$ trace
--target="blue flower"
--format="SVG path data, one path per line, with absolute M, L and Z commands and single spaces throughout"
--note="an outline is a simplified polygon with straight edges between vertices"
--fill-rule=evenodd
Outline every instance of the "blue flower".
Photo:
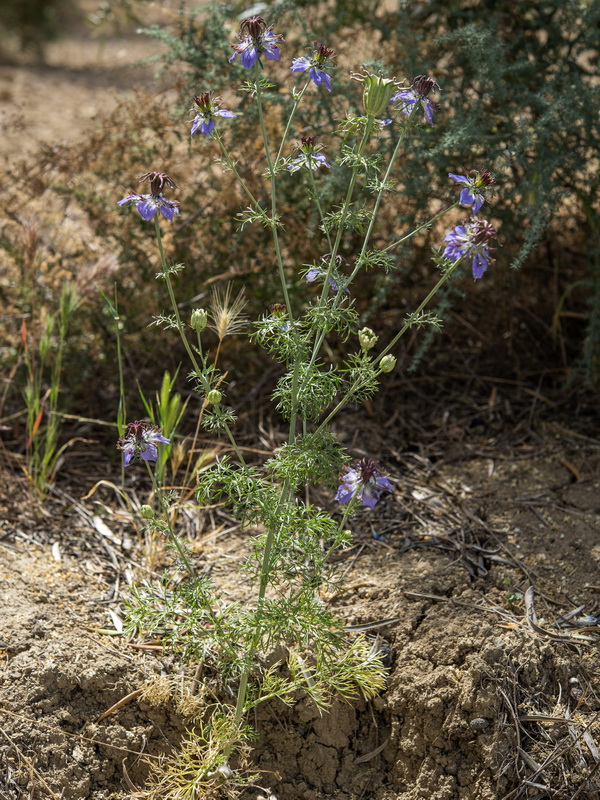
M 447 175 L 460 185 L 464 187 L 461 192 L 459 200 L 461 205 L 473 205 L 472 210 L 473 214 L 477 214 L 484 203 L 486 198 L 485 190 L 490 186 L 494 185 L 495 181 L 487 169 L 480 172 L 472 170 L 469 174 L 471 177 L 450 173 Z
M 174 217 L 179 215 L 179 202 L 164 198 L 162 191 L 164 187 L 177 188 L 176 184 L 165 173 L 155 172 L 148 172 L 138 178 L 139 183 L 149 179 L 151 192 L 149 194 L 131 193 L 119 201 L 117 205 L 122 206 L 130 202 L 135 202 L 137 211 L 144 220 L 149 221 L 154 217 L 157 212 L 170 221 L 173 221 Z
M 357 496 L 363 505 L 373 509 L 378 502 L 383 491 L 393 492 L 393 485 L 383 474 L 374 461 L 366 458 L 362 458 L 354 463 L 347 473 L 341 476 L 342 483 L 337 491 L 335 499 L 342 503 L 347 503 Z
M 445 236 L 446 245 L 443 256 L 452 260 L 456 261 L 464 257 L 471 260 L 473 277 L 477 279 L 482 277 L 492 260 L 491 254 L 494 249 L 490 245 L 490 241 L 496 237 L 496 231 L 488 221 L 473 217 L 469 221 L 458 225 Z
M 321 269 L 316 267 L 307 271 L 305 278 L 306 282 L 309 283 L 324 279 L 324 278 L 327 273 L 327 269 Z M 337 292 L 340 288 L 340 284 L 336 278 L 330 276 L 328 280 L 332 289 Z M 349 288 L 344 287 L 346 292 L 349 293 Z
M 218 99 L 213 97 L 213 92 L 208 92 L 194 97 L 194 105 L 191 110 L 195 113 L 190 135 L 193 136 L 199 131 L 206 136 L 210 136 L 215 126 L 215 117 L 218 116 L 226 118 L 236 118 L 236 115 L 225 109 L 219 108 Z
M 157 443 L 170 444 L 170 440 L 164 437 L 158 427 L 145 420 L 139 420 L 128 424 L 125 431 L 124 435 L 118 440 L 117 447 L 123 451 L 124 455 L 124 465 L 128 466 L 134 458 L 139 457 L 146 461 L 156 461 L 158 456 Z
M 413 106 L 417 103 L 421 104 L 424 111 L 424 119 L 428 124 L 433 125 L 433 114 L 440 109 L 438 104 L 429 99 L 430 92 L 434 90 L 439 90 L 439 86 L 435 80 L 427 76 L 419 75 L 410 82 L 410 88 L 402 89 L 391 98 L 391 102 L 401 99 L 404 104 L 401 112 L 407 116 L 411 114 Z
M 256 16 L 245 19 L 241 22 L 238 38 L 239 42 L 232 45 L 235 51 L 229 61 L 233 62 L 239 53 L 242 67 L 250 70 L 263 54 L 270 60 L 279 60 L 280 56 L 278 42 L 285 40 L 282 35 L 274 34 L 271 27 L 267 26 L 263 18 Z
M 317 170 L 321 165 L 331 169 L 331 165 L 327 161 L 324 155 L 318 151 L 322 145 L 315 145 L 315 141 L 316 137 L 302 137 L 301 144 L 299 147 L 299 155 L 289 160 L 287 167 L 290 172 L 295 172 L 299 170 L 303 167 L 313 170 Z
M 320 43 L 315 51 L 314 49 L 312 59 L 308 57 L 300 57 L 293 60 L 290 68 L 292 72 L 304 72 L 309 69 L 309 74 L 314 83 L 317 87 L 324 83 L 328 91 L 331 92 L 331 77 L 322 69 L 325 65 L 327 60 L 334 55 L 334 51 L 326 47 Z

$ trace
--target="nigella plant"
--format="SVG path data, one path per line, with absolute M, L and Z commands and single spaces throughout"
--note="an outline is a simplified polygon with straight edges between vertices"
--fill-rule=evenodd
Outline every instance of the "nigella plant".
M 468 176 L 451 173 L 447 175 L 462 187 L 459 201 L 461 205 L 473 205 L 472 211 L 475 216 L 484 204 L 486 197 L 486 193 L 496 182 L 488 170 L 483 169 L 481 172 L 472 170 Z
M 477 279 L 481 278 L 493 260 L 492 253 L 494 249 L 490 244 L 496 237 L 496 231 L 488 221 L 474 217 L 470 220 L 456 226 L 446 235 L 445 240 L 447 244 L 444 251 L 443 256 L 455 262 L 464 258 L 471 261 L 473 277 Z
M 169 221 L 173 221 L 174 217 L 179 215 L 179 202 L 165 198 L 163 192 L 164 187 L 177 188 L 176 184 L 165 173 L 157 172 L 148 172 L 138 178 L 139 182 L 149 181 L 150 187 L 150 193 L 142 194 L 130 192 L 127 196 L 118 201 L 117 205 L 122 206 L 129 203 L 135 203 L 137 211 L 145 221 L 151 221 L 158 212 Z
M 140 178 L 151 182 L 149 195 L 129 194 L 119 205 L 133 203 L 144 219 L 153 219 L 161 263 L 158 278 L 166 283 L 173 314 L 155 319 L 168 330 L 176 329 L 191 364 L 188 375 L 200 409 L 197 426 L 223 438 L 221 455 L 199 471 L 196 495 L 201 506 L 219 504 L 253 534 L 245 572 L 255 583 L 254 602 L 230 602 L 197 575 L 194 560 L 176 537 L 172 508 L 153 478 L 154 495 L 161 504 L 161 523 L 149 507 L 143 518 L 168 534 L 189 580 L 175 582 L 160 610 L 160 631 L 169 630 L 178 652 L 189 654 L 237 689 L 235 704 L 221 709 L 203 756 L 191 759 L 202 786 L 226 782 L 229 797 L 240 784 L 230 765 L 234 750 L 244 750 L 246 714 L 264 699 L 277 696 L 289 702 L 301 689 L 325 708 L 336 691 L 373 696 L 385 685 L 385 668 L 363 639 L 348 641 L 339 622 L 319 594 L 335 577 L 333 553 L 351 542 L 354 514 L 391 501 L 394 483 L 370 453 L 354 461 L 337 440 L 330 424 L 346 406 L 369 401 L 396 366 L 395 345 L 410 329 L 441 325 L 435 311 L 427 308 L 444 285 L 466 264 L 479 279 L 491 263 L 496 231 L 491 223 L 476 216 L 496 183 L 487 170 L 449 175 L 460 187 L 460 197 L 413 230 L 391 230 L 379 221 L 396 219 L 397 193 L 403 184 L 402 155 L 407 136 L 417 135 L 422 117 L 430 125 L 442 108 L 430 98 L 440 88 L 434 79 L 421 74 L 409 82 L 367 71 L 350 76 L 362 85 L 362 110 L 350 111 L 330 130 L 319 131 L 336 151 L 326 156 L 315 138 L 295 118 L 311 84 L 345 95 L 328 73 L 333 52 L 322 44 L 291 62 L 290 73 L 305 75 L 303 88 L 290 87 L 289 117 L 268 130 L 264 92 L 271 85 L 263 73 L 279 60 L 282 38 L 260 16 L 243 19 L 231 61 L 239 55 L 242 67 L 250 71 L 242 87 L 256 108 L 263 153 L 263 182 L 248 184 L 244 178 L 253 166 L 238 167 L 241 158 L 227 146 L 227 130 L 217 127 L 220 118 L 237 119 L 210 91 L 194 97 L 192 133 L 205 135 L 247 202 L 238 215 L 241 237 L 247 225 L 257 224 L 268 231 L 272 246 L 266 263 L 273 264 L 267 310 L 249 326 L 242 312 L 246 302 L 241 293 L 234 299 L 230 288 L 212 294 L 206 308 L 192 309 L 187 326 L 182 319 L 173 281 L 184 265 L 168 265 L 162 243 L 160 215 L 170 220 L 178 213 L 177 203 L 164 196 L 176 184 L 162 172 L 147 173 Z M 453 226 L 434 260 L 431 282 L 421 301 L 394 332 L 363 326 L 356 308 L 356 280 L 361 272 L 397 269 L 396 248 L 446 215 L 453 215 L 460 205 L 472 205 L 473 218 Z M 227 400 L 234 367 L 222 372 L 219 360 L 224 337 L 247 335 L 252 345 L 262 348 L 264 360 L 276 359 L 278 379 L 271 397 L 285 431 L 284 442 L 263 462 L 259 450 L 240 446 L 236 433 L 236 412 Z M 118 444 L 127 464 L 138 458 L 149 466 L 165 439 L 158 429 L 140 421 L 131 424 Z M 132 613 L 137 629 L 156 630 L 156 592 L 138 593 Z M 307 193 L 306 202 L 282 203 L 278 193 L 286 172 L 301 174 L 294 191 Z M 314 249 L 303 265 L 287 235 L 286 220 L 295 229 L 306 223 L 306 244 Z M 257 666 L 277 643 L 287 655 L 286 671 Z M 331 501 L 329 512 L 310 500 L 316 486 L 325 488 Z M 384 163 L 373 142 L 387 136 L 389 159 Z M 324 192 L 322 182 L 334 163 L 338 174 Z M 362 184 L 371 192 L 369 202 L 357 199 Z M 292 139 L 301 140 L 292 156 L 285 157 Z M 272 129 L 283 131 L 274 142 Z
M 321 165 L 331 170 L 331 164 L 328 163 L 324 154 L 320 152 L 322 145 L 315 143 L 316 137 L 302 137 L 301 143 L 298 147 L 299 154 L 288 161 L 287 169 L 291 172 L 295 172 L 299 170 L 303 167 L 310 170 L 318 170 Z
M 433 113 L 439 110 L 440 106 L 429 98 L 431 92 L 440 88 L 436 81 L 431 77 L 423 75 L 419 75 L 410 81 L 410 88 L 400 90 L 391 98 L 391 102 L 399 100 L 403 102 L 402 113 L 406 115 L 410 115 L 412 106 L 419 104 L 422 106 L 424 113 L 424 119 L 429 125 L 433 125 Z
M 293 72 L 304 72 L 308 70 L 311 79 L 317 87 L 324 84 L 328 91 L 331 92 L 331 77 L 325 70 L 328 60 L 333 60 L 334 55 L 334 51 L 322 44 L 318 44 L 317 48 L 313 52 L 312 57 L 299 57 L 293 60 L 290 69 Z
M 195 115 L 192 122 L 192 126 L 190 135 L 194 136 L 198 131 L 206 136 L 210 136 L 215 126 L 215 117 L 220 117 L 232 119 L 236 118 L 235 114 L 228 110 L 220 108 L 219 99 L 214 97 L 214 92 L 208 92 L 201 95 L 196 95 L 192 109 Z
M 158 427 L 145 420 L 138 420 L 128 424 L 124 434 L 118 441 L 117 447 L 123 451 L 124 465 L 128 466 L 136 457 L 146 461 L 156 461 L 158 457 L 158 444 L 170 444 L 170 440 L 164 437 Z
M 245 69 L 251 69 L 263 55 L 270 60 L 279 60 L 280 56 L 279 47 L 279 42 L 284 41 L 283 35 L 273 33 L 272 27 L 268 27 L 263 18 L 258 15 L 244 19 L 241 23 L 237 42 L 232 45 L 234 52 L 229 61 L 233 62 L 238 54 L 242 65 Z

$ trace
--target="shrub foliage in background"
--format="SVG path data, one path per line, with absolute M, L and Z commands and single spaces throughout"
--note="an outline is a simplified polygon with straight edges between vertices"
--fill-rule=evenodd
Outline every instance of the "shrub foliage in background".
M 400 3 L 391 11 L 389 3 L 342 0 L 332 4 L 285 0 L 260 9 L 269 22 L 287 29 L 286 54 L 297 55 L 318 40 L 337 50 L 338 70 L 350 72 L 362 55 L 364 66 L 377 72 L 375 53 L 394 67 L 397 78 L 429 73 L 441 83 L 443 111 L 436 116 L 436 128 L 408 143 L 401 192 L 380 216 L 379 246 L 436 210 L 425 199 L 434 196 L 443 207 L 454 194 L 446 173 L 462 173 L 470 164 L 493 170 L 501 188 L 490 212 L 505 241 L 518 243 L 497 253 L 500 260 L 524 268 L 508 289 L 497 278 L 498 300 L 527 292 L 523 305 L 545 304 L 538 313 L 548 327 L 535 332 L 535 346 L 554 347 L 548 332 L 552 323 L 562 324 L 567 344 L 562 360 L 563 375 L 582 365 L 587 381 L 597 380 L 600 331 L 600 260 L 597 212 L 600 88 L 594 78 L 598 63 L 599 3 L 581 0 L 498 1 Z M 114 325 L 95 293 L 95 284 L 112 295 L 112 283 L 117 283 L 128 384 L 133 397 L 136 379 L 149 385 L 159 382 L 164 368 L 174 373 L 183 355 L 175 350 L 158 363 L 153 351 L 159 340 L 146 331 L 144 348 L 138 347 L 139 336 L 150 322 L 149 308 L 166 307 L 168 299 L 153 277 L 159 267 L 148 246 L 144 224 L 116 208 L 113 198 L 136 188 L 136 176 L 151 169 L 165 171 L 180 183 L 182 216 L 164 240 L 169 261 L 189 263 L 177 295 L 189 298 L 189 307 L 202 301 L 213 285 L 232 280 L 246 287 L 252 316 L 282 299 L 272 295 L 264 262 L 269 232 L 256 225 L 239 230 L 234 215 L 241 204 L 212 140 L 192 149 L 181 124 L 194 95 L 210 90 L 223 94 L 223 105 L 239 115 L 227 131 L 250 189 L 260 189 L 266 164 L 260 160 L 253 106 L 244 96 L 228 94 L 232 70 L 242 68 L 227 63 L 236 18 L 248 11 L 245 5 L 229 3 L 182 9 L 167 29 L 147 30 L 168 47 L 162 59 L 167 81 L 176 83 L 177 93 L 140 98 L 119 108 L 76 146 L 47 148 L 29 167 L 11 163 L 4 185 L 6 217 L 0 224 L 3 269 L 0 290 L 9 318 L 1 358 L 11 365 L 18 349 L 20 314 L 57 313 L 62 281 L 75 277 L 85 312 L 75 321 L 76 352 L 66 360 L 65 397 L 80 414 L 99 415 L 118 393 L 114 377 Z M 388 274 L 368 273 L 369 293 L 376 302 L 356 306 L 364 318 L 409 306 L 411 292 L 420 290 L 431 241 L 425 235 L 395 250 Z M 299 275 L 311 252 L 303 221 L 311 207 L 291 175 L 280 187 L 283 208 L 298 210 L 297 231 L 292 214 L 286 213 L 290 263 L 298 283 L 294 291 L 309 292 Z M 329 124 L 361 101 L 358 83 L 355 97 L 344 97 L 344 106 L 315 90 L 308 115 L 297 117 L 294 139 L 337 127 Z M 277 135 L 290 104 L 286 65 L 273 65 L 270 77 L 274 85 L 266 94 L 268 131 Z M 324 205 L 338 194 L 344 171 L 338 167 L 321 182 Z M 456 285 L 440 306 L 469 316 L 469 308 Z M 348 230 L 340 252 L 350 254 L 355 249 L 355 234 Z M 379 140 L 382 151 L 395 145 L 394 133 Z M 492 337 L 502 347 L 501 327 Z M 547 365 L 548 349 L 537 353 Z

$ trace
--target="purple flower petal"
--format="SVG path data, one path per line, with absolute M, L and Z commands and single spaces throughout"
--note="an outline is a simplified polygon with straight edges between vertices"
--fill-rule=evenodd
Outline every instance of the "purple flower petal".
M 471 188 L 467 187 L 462 189 L 459 200 L 460 204 L 465 205 L 469 205 L 475 203 L 475 198 L 471 192 Z
M 144 199 L 137 203 L 136 208 L 141 217 L 146 221 L 152 220 L 158 210 L 158 204 L 150 195 L 148 199 Z
M 253 46 L 248 46 L 244 51 L 240 53 L 240 60 L 243 67 L 247 69 L 251 69 L 258 60 L 258 50 Z
M 475 197 L 472 210 L 473 214 L 477 214 L 483 205 L 485 200 L 485 196 L 481 193 L 479 193 Z
M 140 454 L 141 458 L 146 461 L 156 461 L 158 456 L 158 451 L 156 446 L 152 444 L 148 443 L 141 449 Z
M 306 57 L 300 57 L 293 60 L 290 69 L 293 72 L 304 72 L 312 66 L 312 62 Z
M 211 116 L 207 119 L 205 118 L 200 125 L 200 131 L 203 135 L 208 136 L 210 135 L 215 126 L 215 121 Z

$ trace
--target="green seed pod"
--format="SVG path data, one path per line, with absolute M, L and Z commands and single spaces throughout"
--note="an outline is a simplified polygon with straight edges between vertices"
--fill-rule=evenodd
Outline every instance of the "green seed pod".
M 154 510 L 148 505 L 142 505 L 140 509 L 140 513 L 142 517 L 147 520 L 153 520 L 155 515 Z
M 212 404 L 216 406 L 219 405 L 222 399 L 222 393 L 215 388 L 208 393 L 206 398 L 208 403 Z
M 396 366 L 397 360 L 394 356 L 388 354 L 381 359 L 380 364 L 380 368 L 382 373 L 388 373 L 392 371 Z
M 375 118 L 385 113 L 388 105 L 393 95 L 397 93 L 399 86 L 398 82 L 393 79 L 384 78 L 373 74 L 368 73 L 364 75 L 356 74 L 351 76 L 353 79 L 363 83 L 363 104 L 368 117 Z

